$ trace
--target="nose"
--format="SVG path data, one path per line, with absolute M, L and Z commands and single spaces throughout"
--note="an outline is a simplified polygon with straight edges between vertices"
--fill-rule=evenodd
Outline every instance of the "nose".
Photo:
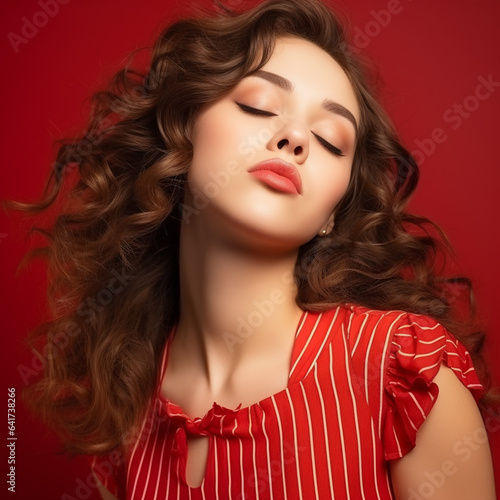
M 268 143 L 268 149 L 275 152 L 280 151 L 287 153 L 288 158 L 299 164 L 303 163 L 307 159 L 309 152 L 309 143 L 308 130 L 304 125 L 297 121 L 292 121 L 285 124 L 278 129 Z

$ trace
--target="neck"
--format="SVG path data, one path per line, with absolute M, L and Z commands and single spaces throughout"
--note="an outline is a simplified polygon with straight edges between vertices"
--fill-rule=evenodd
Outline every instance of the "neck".
M 219 239 L 214 239 L 194 222 L 182 227 L 180 243 L 180 270 L 181 300 L 180 319 L 176 335 L 185 352 L 202 367 L 208 380 L 225 377 L 238 366 L 283 345 L 289 345 L 302 312 L 295 302 L 296 290 L 293 274 L 298 251 L 260 254 Z

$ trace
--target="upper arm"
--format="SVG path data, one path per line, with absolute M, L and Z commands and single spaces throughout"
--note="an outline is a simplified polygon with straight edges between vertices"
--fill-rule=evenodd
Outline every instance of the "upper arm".
M 96 482 L 98 490 L 101 496 L 102 500 L 117 500 L 119 499 L 112 494 L 104 487 L 95 474 L 94 473 L 94 478 Z
M 414 449 L 402 458 L 390 462 L 392 482 L 397 500 L 420 499 L 447 500 L 496 500 L 493 471 L 490 451 L 485 428 L 479 410 L 473 397 L 466 387 L 461 383 L 450 369 L 442 365 L 434 380 L 439 388 L 439 394 L 433 408 L 417 433 L 416 445 Z

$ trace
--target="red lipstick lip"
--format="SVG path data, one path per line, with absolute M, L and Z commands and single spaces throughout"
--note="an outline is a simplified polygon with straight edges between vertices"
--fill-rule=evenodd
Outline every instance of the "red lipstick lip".
M 267 182 L 265 176 L 257 174 L 256 177 L 275 188 L 282 191 L 294 194 L 294 190 L 298 194 L 302 194 L 302 184 L 300 175 L 296 167 L 289 163 L 279 159 L 271 159 L 259 163 L 249 169 L 248 172 L 251 173 L 262 172 L 263 175 L 265 171 L 274 173 L 283 178 L 284 184 L 278 183 L 276 186 L 274 182 Z M 286 179 L 291 182 L 292 186 L 287 187 L 290 183 L 285 180 Z

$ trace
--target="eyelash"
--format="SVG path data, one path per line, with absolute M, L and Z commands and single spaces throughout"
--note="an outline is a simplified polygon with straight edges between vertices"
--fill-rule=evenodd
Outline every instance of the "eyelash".
M 253 115 L 262 116 L 267 116 L 271 117 L 273 116 L 277 116 L 276 114 L 266 111 L 251 107 L 238 102 L 236 102 L 236 103 L 241 110 L 245 112 Z
M 313 132 L 311 132 L 316 138 L 327 150 L 335 155 L 341 157 L 346 155 L 341 151 L 341 150 L 324 139 L 318 135 Z
M 251 107 L 241 103 L 236 102 L 237 105 L 243 112 L 257 116 L 261 116 L 272 117 L 277 115 L 271 112 L 266 111 Z M 326 149 L 333 154 L 337 156 L 345 156 L 340 149 L 336 147 L 318 135 L 313 132 L 311 132 L 321 145 Z

